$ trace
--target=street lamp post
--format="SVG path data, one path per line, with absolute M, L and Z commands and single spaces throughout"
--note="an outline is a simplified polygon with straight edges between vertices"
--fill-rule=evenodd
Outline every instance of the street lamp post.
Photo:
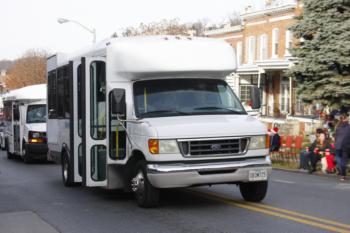
M 93 43 L 96 43 L 96 32 L 95 28 L 93 28 L 91 29 L 80 23 L 78 21 L 66 19 L 64 18 L 60 18 L 56 21 L 61 24 L 71 22 L 76 24 L 80 26 L 86 30 L 93 34 Z

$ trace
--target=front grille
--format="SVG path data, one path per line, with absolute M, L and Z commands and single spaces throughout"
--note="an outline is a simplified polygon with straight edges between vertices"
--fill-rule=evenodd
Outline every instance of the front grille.
M 179 141 L 179 145 L 182 155 L 187 157 L 191 156 L 195 157 L 206 156 L 211 156 L 234 155 L 238 155 L 243 153 L 246 151 L 248 143 L 248 138 L 227 138 L 223 139 L 214 139 L 192 140 L 187 140 L 189 141 L 184 140 Z

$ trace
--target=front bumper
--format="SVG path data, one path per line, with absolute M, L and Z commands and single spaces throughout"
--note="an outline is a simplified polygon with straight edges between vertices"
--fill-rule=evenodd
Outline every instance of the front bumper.
M 27 151 L 33 159 L 46 159 L 48 150 L 48 147 L 46 143 L 26 143 L 25 146 Z
M 150 182 L 154 187 L 161 188 L 172 188 L 187 187 L 197 185 L 204 185 L 224 183 L 230 183 L 249 182 L 249 171 L 258 169 L 261 170 L 266 170 L 269 178 L 272 169 L 270 160 L 264 158 L 260 159 L 252 159 L 243 161 L 227 162 L 218 162 L 199 164 L 185 164 L 181 163 L 171 164 L 147 164 L 147 176 Z

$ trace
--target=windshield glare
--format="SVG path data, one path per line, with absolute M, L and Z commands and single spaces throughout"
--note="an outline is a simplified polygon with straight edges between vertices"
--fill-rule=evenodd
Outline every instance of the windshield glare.
M 45 123 L 46 121 L 46 105 L 29 105 L 27 111 L 27 123 Z
M 195 115 L 218 114 L 246 114 L 240 102 L 231 89 L 224 81 L 213 79 L 165 79 L 161 80 L 151 80 L 134 82 L 135 113 L 138 118 L 151 117 L 173 116 L 180 115 Z

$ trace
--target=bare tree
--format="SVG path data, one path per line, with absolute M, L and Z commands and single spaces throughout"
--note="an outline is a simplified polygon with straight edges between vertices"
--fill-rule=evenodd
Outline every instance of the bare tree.
M 194 23 L 191 25 L 191 29 L 195 31 L 195 36 L 204 36 L 204 34 L 206 27 L 206 23 L 202 20 L 198 20 L 198 21 Z
M 189 35 L 189 30 L 186 26 L 185 24 L 180 24 L 179 19 L 175 18 L 170 20 L 164 19 L 160 21 L 156 22 L 152 22 L 148 24 L 141 23 L 138 28 L 131 27 L 125 28 L 121 34 L 126 37 L 142 35 Z
M 241 25 L 242 21 L 240 15 L 240 13 L 236 11 L 233 12 L 227 16 L 227 17 L 229 21 L 231 26 Z
M 0 60 L 0 70 L 5 69 L 3 70 L 8 70 L 13 65 L 13 61 L 9 60 Z
M 5 79 L 5 84 L 7 89 L 15 89 L 30 85 L 44 83 L 46 82 L 46 59 L 47 55 L 48 55 L 46 51 L 32 50 L 27 50 L 22 57 L 14 61 L 13 66 L 9 69 L 8 74 Z

